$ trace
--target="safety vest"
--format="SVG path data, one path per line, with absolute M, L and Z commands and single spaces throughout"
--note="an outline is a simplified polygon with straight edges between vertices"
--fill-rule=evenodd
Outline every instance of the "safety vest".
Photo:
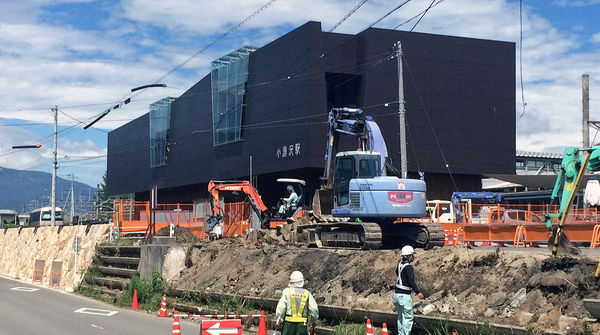
M 290 322 L 307 322 L 307 317 L 302 316 L 307 303 L 309 295 L 309 291 L 305 289 L 290 287 L 289 289 L 290 293 L 291 311 L 291 315 L 285 317 L 285 321 Z
M 413 288 L 404 285 L 401 277 L 402 271 L 407 264 L 408 266 L 408 263 L 399 263 L 398 266 L 398 274 L 397 281 L 395 286 L 399 289 L 411 291 L 412 289 Z

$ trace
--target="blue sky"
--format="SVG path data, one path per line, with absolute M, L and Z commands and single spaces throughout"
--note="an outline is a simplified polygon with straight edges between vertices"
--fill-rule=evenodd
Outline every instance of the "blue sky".
M 0 166 L 51 172 L 52 136 L 52 106 L 59 105 L 59 177 L 74 173 L 80 181 L 96 186 L 106 169 L 107 132 L 146 113 L 149 104 L 166 96 L 177 97 L 208 73 L 211 61 L 243 45 L 262 46 L 309 20 L 322 22 L 323 30 L 327 31 L 357 4 L 360 0 L 278 0 L 232 33 L 164 79 L 167 88 L 149 89 L 134 97 L 132 103 L 108 115 L 93 128 L 82 128 L 104 110 L 127 96 L 131 88 L 156 81 L 263 5 L 268 0 L 136 0 L 120 1 L 56 0 L 18 1 L 0 0 L 0 142 Z M 591 120 L 600 120 L 600 23 L 600 0 L 523 0 L 523 82 L 526 107 L 523 116 L 519 68 L 520 25 L 518 1 L 498 0 L 437 0 L 414 30 L 420 32 L 517 42 L 517 80 L 515 84 L 517 116 L 517 150 L 561 152 L 565 146 L 581 146 L 581 74 L 590 74 Z M 334 31 L 356 34 L 406 0 L 369 0 Z M 391 29 L 421 12 L 431 4 L 431 0 L 412 0 L 374 26 Z M 42 142 L 42 149 L 13 151 L 10 146 Z M 398 28 L 408 30 L 415 24 L 414 20 Z M 591 137 L 600 142 L 600 135 L 591 130 Z

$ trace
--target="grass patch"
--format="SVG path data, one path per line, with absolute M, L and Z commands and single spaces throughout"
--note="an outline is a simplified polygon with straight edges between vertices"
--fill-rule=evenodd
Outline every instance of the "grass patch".
M 131 283 L 123 299 L 123 303 L 132 303 L 134 291 L 137 290 L 138 303 L 142 309 L 149 311 L 155 311 L 159 310 L 162 300 L 163 294 L 165 294 L 167 288 L 160 274 L 157 270 L 153 270 L 152 274 L 152 278 L 149 282 L 137 276 L 133 276 L 131 279 Z
M 355 323 L 346 323 L 345 321 L 341 321 L 338 325 L 335 326 L 336 335 L 364 335 L 366 332 L 366 323 L 357 324 Z

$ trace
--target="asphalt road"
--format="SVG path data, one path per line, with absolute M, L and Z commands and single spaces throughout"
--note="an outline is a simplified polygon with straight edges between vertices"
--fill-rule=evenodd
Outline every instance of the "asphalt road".
M 23 335 L 42 334 L 78 335 L 89 334 L 121 334 L 166 335 L 171 334 L 173 318 L 160 318 L 153 314 L 118 308 L 114 306 L 83 297 L 0 277 L 0 334 Z M 188 335 L 200 333 L 200 324 L 181 320 L 181 334 Z

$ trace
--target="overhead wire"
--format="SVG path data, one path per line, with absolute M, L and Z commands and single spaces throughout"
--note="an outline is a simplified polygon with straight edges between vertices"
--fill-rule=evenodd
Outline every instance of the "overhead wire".
M 402 26 L 419 17 L 424 13 L 425 13 L 429 10 L 427 9 L 422 11 L 405 21 L 399 24 L 392 28 L 394 30 L 395 30 Z M 436 6 L 445 1 L 446 0 L 438 0 L 438 1 L 434 3 L 431 7 L 432 8 Z
M 219 36 L 204 47 L 185 60 L 181 63 L 153 82 L 153 84 L 158 84 L 166 78 L 177 71 L 197 57 L 204 53 L 211 48 L 216 44 L 231 34 L 236 31 L 254 17 L 259 14 L 270 6 L 278 0 L 269 0 L 269 1 L 244 19 L 233 27 L 224 33 Z M 135 93 L 131 94 L 131 92 L 127 94 L 120 99 L 114 102 L 118 103 L 127 99 L 132 99 L 142 93 L 144 91 L 138 91 Z M 93 117 L 89 119 L 96 118 L 103 113 L 98 113 Z
M 524 91 L 523 76 L 522 55 L 523 35 L 523 31 L 522 8 L 522 0 L 520 0 L 519 7 L 520 30 L 519 54 L 519 58 L 520 78 L 520 83 L 522 102 L 522 112 L 519 117 L 520 118 L 524 116 L 525 112 L 526 105 L 527 105 L 524 98 Z
M 433 126 L 429 113 L 426 107 L 421 94 L 416 84 L 414 77 L 406 59 L 405 53 L 403 53 L 403 58 L 402 60 L 406 66 L 407 71 L 410 77 L 417 95 L 419 102 L 422 108 L 428 124 L 431 130 L 437 147 L 440 152 L 441 156 L 449 175 L 456 192 L 458 192 L 458 188 L 445 155 L 440 142 L 438 138 L 434 127 Z
M 432 7 L 435 1 L 436 0 L 432 0 L 432 1 L 428 7 L 428 8 L 424 10 L 422 14 L 419 18 L 418 20 L 410 30 L 412 32 L 420 22 L 426 14 Z
M 405 1 L 388 12 L 380 18 L 366 28 L 363 30 L 365 30 L 372 27 L 376 24 L 380 22 L 386 18 L 397 10 L 411 1 L 413 0 L 405 0 Z
M 345 21 L 361 7 L 361 6 L 367 2 L 367 0 L 362 0 L 352 9 L 340 20 L 330 28 L 329 32 L 332 32 Z

